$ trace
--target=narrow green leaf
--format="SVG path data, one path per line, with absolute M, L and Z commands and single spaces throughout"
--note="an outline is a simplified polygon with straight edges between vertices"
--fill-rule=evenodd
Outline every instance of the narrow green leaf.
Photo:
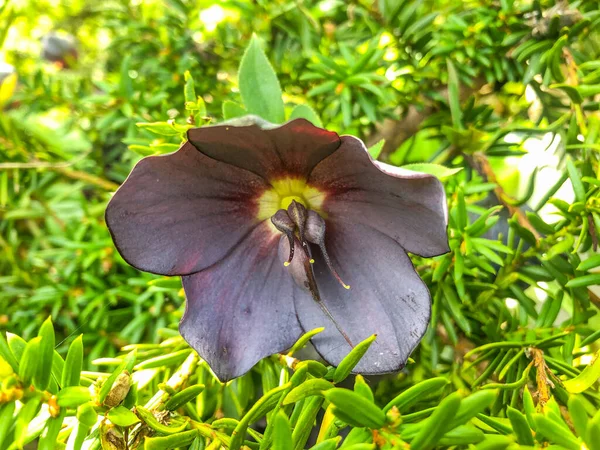
M 177 409 L 183 406 L 183 405 L 196 398 L 206 387 L 202 384 L 196 384 L 198 385 L 191 386 L 179 392 L 169 399 L 165 405 L 165 409 L 172 411 Z
M 373 145 L 368 149 L 370 156 L 375 160 L 377 160 L 381 153 L 385 144 L 385 139 L 382 139 Z
M 186 418 L 183 422 L 177 425 L 166 425 L 157 419 L 152 412 L 140 406 L 137 406 L 136 409 L 138 417 L 150 428 L 155 431 L 160 433 L 169 435 L 174 434 L 180 433 L 187 427 L 189 419 Z
M 449 168 L 442 165 L 430 163 L 414 163 L 401 166 L 401 168 L 415 172 L 426 173 L 434 176 L 442 180 L 447 179 L 461 171 L 463 167 L 457 168 Z
M 574 427 L 578 435 L 582 437 L 585 437 L 588 426 L 589 419 L 584 402 L 581 396 L 577 395 L 570 395 L 568 402 L 568 410 Z
M 30 385 L 38 369 L 40 357 L 40 343 L 42 338 L 38 336 L 32 339 L 27 343 L 19 364 L 19 374 L 23 382 L 24 386 Z
M 453 63 L 450 59 L 447 59 L 448 79 L 448 88 L 449 104 L 452 118 L 453 128 L 460 130 L 464 129 L 462 122 L 462 113 L 460 105 L 460 87 L 458 75 Z
M 50 381 L 52 370 L 52 365 L 54 353 L 55 337 L 54 330 L 50 316 L 44 322 L 40 328 L 38 335 L 41 338 L 39 346 L 39 354 L 38 367 L 34 376 L 34 382 L 37 388 L 41 390 L 46 390 Z
M 517 438 L 517 442 L 522 445 L 530 446 L 534 446 L 534 441 L 532 433 L 526 418 L 522 413 L 515 409 L 507 405 L 507 415 L 511 423 L 513 429 Z
M 411 449 L 416 450 L 430 450 L 434 448 L 442 436 L 448 431 L 455 416 L 460 407 L 461 397 L 458 392 L 454 392 L 442 400 L 439 405 L 430 417 L 423 422 L 420 426 L 419 431 L 411 443 Z
M 279 413 L 274 417 L 273 430 L 273 443 L 271 448 L 274 450 L 288 450 L 293 448 L 292 433 L 289 421 L 287 416 L 280 410 Z
M 157 450 L 174 449 L 184 447 L 192 443 L 199 435 L 199 430 L 191 430 L 166 436 L 152 437 L 145 437 L 144 442 L 144 450 Z
M 197 99 L 195 90 L 195 86 L 194 81 L 189 71 L 186 71 L 184 74 L 185 83 L 184 90 L 184 94 L 185 102 L 195 103 Z
M 567 158 L 566 164 L 568 173 L 571 180 L 576 199 L 581 202 L 585 202 L 586 196 L 586 192 L 579 174 L 571 158 Z
M 291 356 L 299 350 L 303 348 L 313 337 L 324 330 L 326 328 L 320 327 L 309 331 L 303 334 L 296 342 L 289 351 L 288 354 Z
M 389 402 L 383 409 L 386 412 L 395 406 L 400 412 L 404 412 L 419 401 L 440 390 L 448 384 L 449 380 L 443 377 L 438 377 L 422 381 L 412 386 L 401 393 Z
M 373 335 L 358 344 L 350 351 L 346 357 L 344 357 L 334 372 L 333 379 L 334 383 L 338 383 L 345 379 L 351 372 L 361 359 L 375 340 L 377 336 Z
M 315 421 L 323 403 L 324 399 L 316 396 L 310 399 L 304 404 L 301 412 L 295 424 L 292 435 L 293 445 L 293 450 L 300 450 L 304 449 L 314 426 Z
M 581 450 L 581 445 L 567 428 L 558 425 L 552 420 L 540 414 L 535 414 L 534 419 L 536 423 L 536 431 L 553 442 L 570 450 Z
M 386 422 L 386 417 L 384 412 L 374 404 L 357 393 L 346 389 L 338 388 L 334 388 L 325 393 L 326 398 L 334 405 L 334 415 L 353 426 L 366 427 L 373 429 L 378 429 L 384 426 Z
M 594 274 L 585 275 L 578 277 L 574 278 L 568 281 L 565 285 L 566 287 L 571 288 L 585 287 L 595 285 L 600 285 L 600 273 L 596 273 Z
M 596 383 L 600 377 L 600 351 L 598 351 L 595 356 L 593 361 L 585 367 L 585 369 L 575 378 L 565 381 L 563 385 L 567 391 L 573 394 L 577 394 L 583 392 L 588 389 Z
M 583 261 L 578 265 L 577 270 L 582 271 L 587 271 L 596 267 L 600 266 L 600 254 L 596 254 L 589 257 Z
M 323 395 L 324 391 L 331 389 L 335 386 L 330 382 L 321 378 L 317 378 L 308 380 L 291 390 L 285 398 L 283 402 L 284 405 L 295 403 L 307 397 L 315 395 Z
M 61 383 L 62 387 L 77 386 L 80 384 L 80 375 L 83 363 L 83 348 L 82 335 L 80 335 L 70 345 L 67 354 L 63 370 Z

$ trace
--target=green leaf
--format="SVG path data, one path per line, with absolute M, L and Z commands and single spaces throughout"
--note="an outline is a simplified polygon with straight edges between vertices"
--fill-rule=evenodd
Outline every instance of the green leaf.
M 57 397 L 57 402 L 59 406 L 63 407 L 74 408 L 88 402 L 91 398 L 89 389 L 85 387 L 81 386 L 73 386 L 62 389 L 58 394 Z
M 189 71 L 186 71 L 184 75 L 185 83 L 184 90 L 184 94 L 185 102 L 195 103 L 197 99 L 195 91 L 195 86 L 194 81 Z
M 373 392 L 371 388 L 362 375 L 358 374 L 355 378 L 354 391 L 358 393 L 365 398 L 370 401 L 374 402 L 374 397 Z
M 62 387 L 77 386 L 80 384 L 80 375 L 83 363 L 83 348 L 82 335 L 80 335 L 72 342 L 67 353 L 63 370 L 61 383 Z
M 561 426 L 557 426 L 556 422 L 540 414 L 535 414 L 534 418 L 536 425 L 536 431 L 541 434 L 552 442 L 570 450 L 581 450 L 581 445 L 568 429 L 568 428 Z
M 386 422 L 386 418 L 385 413 L 372 402 L 366 399 L 359 394 L 347 389 L 335 388 L 326 392 L 325 396 L 334 406 L 333 412 L 336 417 L 351 425 L 359 427 L 367 427 L 373 429 L 378 429 L 383 427 Z
M 440 439 L 450 428 L 452 421 L 460 407 L 461 397 L 458 392 L 454 392 L 443 399 L 432 415 L 422 423 L 417 434 L 411 443 L 411 450 L 430 450 L 434 448 Z
M 293 448 L 292 433 L 289 421 L 287 416 L 280 410 L 279 413 L 274 417 L 273 421 L 273 441 L 272 450 L 288 450 Z
M 144 450 L 157 450 L 174 449 L 184 447 L 192 443 L 197 438 L 199 434 L 198 430 L 191 430 L 166 436 L 154 437 L 145 437 L 144 442 Z
M 0 355 L 11 367 L 16 373 L 18 370 L 18 362 L 10 348 L 6 339 L 5 338 L 4 333 L 0 333 Z
M 38 336 L 32 339 L 27 343 L 19 364 L 19 374 L 23 382 L 24 386 L 30 385 L 38 369 L 40 358 L 40 343 L 42 338 Z
M 522 413 L 508 405 L 507 410 L 507 415 L 511 423 L 513 429 L 517 438 L 517 442 L 522 445 L 530 446 L 534 446 L 534 441 L 532 433 L 526 418 Z
M 589 419 L 586 410 L 584 401 L 582 396 L 576 395 L 571 395 L 568 400 L 568 410 L 574 427 L 576 431 L 579 436 L 585 437 L 588 426 Z
M 578 277 L 574 278 L 568 281 L 565 285 L 566 287 L 571 288 L 585 287 L 593 285 L 600 285 L 600 273 L 596 273 L 594 274 L 585 275 Z
M 289 351 L 287 354 L 292 355 L 304 347 L 314 336 L 323 331 L 326 328 L 320 327 L 309 331 L 303 334 L 296 342 Z
M 564 381 L 563 385 L 567 391 L 573 394 L 577 394 L 583 392 L 588 389 L 596 383 L 600 377 L 600 351 L 598 351 L 595 356 L 593 361 L 585 367 L 585 368 L 579 375 L 572 379 Z
M 323 403 L 324 399 L 320 397 L 313 397 L 304 404 L 297 421 L 296 421 L 292 435 L 293 445 L 293 450 L 303 450 L 314 426 L 315 421 Z
M 309 106 L 305 104 L 301 104 L 295 106 L 290 115 L 289 120 L 300 118 L 306 119 L 314 125 L 318 127 L 322 128 L 323 126 L 322 122 L 315 110 Z
M 581 271 L 587 271 L 596 267 L 600 266 L 600 254 L 596 254 L 589 257 L 583 261 L 579 264 L 576 270 Z
M 426 173 L 434 176 L 442 180 L 448 179 L 449 178 L 462 170 L 462 168 L 449 168 L 438 164 L 426 163 L 415 163 L 401 166 L 401 168 L 415 172 Z
M 462 112 L 460 106 L 460 87 L 458 75 L 453 63 L 450 59 L 447 59 L 448 79 L 448 98 L 452 118 L 453 128 L 460 130 L 464 128 L 462 121 Z
M 335 370 L 333 377 L 334 383 L 338 383 L 345 379 L 351 372 L 361 359 L 375 340 L 377 336 L 373 335 L 356 345 L 340 363 Z
M 170 122 L 151 122 L 149 123 L 141 122 L 136 124 L 137 127 L 144 129 L 156 134 L 164 136 L 175 136 L 180 134 L 180 131 L 176 130 Z
M 248 111 L 247 111 L 239 104 L 229 100 L 223 101 L 222 110 L 224 120 L 229 120 L 235 118 L 242 117 L 248 115 Z
M 385 144 L 385 139 L 382 139 L 373 145 L 368 149 L 370 156 L 375 160 L 377 160 L 382 151 Z
M 191 386 L 174 395 L 174 396 L 169 399 L 165 405 L 165 408 L 172 411 L 177 409 L 183 406 L 183 405 L 196 398 L 206 387 L 202 384 L 196 384 L 198 385 Z
M 38 335 L 41 338 L 39 346 L 39 354 L 38 367 L 34 376 L 34 382 L 37 388 L 41 390 L 46 390 L 50 381 L 52 369 L 52 363 L 54 354 L 55 336 L 51 318 L 49 316 L 40 328 Z
M 588 426 L 587 433 L 584 435 L 584 439 L 589 449 L 590 450 L 600 450 L 600 411 L 597 411 L 591 421 L 589 421 Z
M 290 391 L 285 398 L 283 402 L 284 405 L 295 403 L 307 397 L 315 395 L 323 395 L 323 392 L 333 388 L 335 386 L 330 382 L 321 378 L 316 378 L 314 379 L 307 380 Z
M 422 381 L 408 388 L 393 399 L 384 407 L 384 411 L 386 412 L 395 406 L 401 412 L 409 411 L 407 410 L 419 401 L 440 390 L 450 382 L 447 378 L 442 377 L 438 377 Z
M 239 69 L 239 88 L 245 107 L 250 114 L 255 114 L 272 123 L 281 123 L 285 121 L 284 107 L 281 88 L 275 72 L 261 48 L 257 37 L 254 34 L 250 43 L 241 61 Z
M 581 202 L 585 202 L 586 196 L 586 192 L 579 174 L 571 158 L 567 158 L 566 164 L 568 173 L 571 180 L 576 199 Z
M 166 425 L 157 419 L 152 412 L 140 406 L 137 406 L 136 409 L 138 415 L 147 426 L 153 430 L 160 433 L 169 435 L 179 433 L 183 431 L 188 425 L 189 420 L 187 417 L 182 423 L 175 425 Z
M 14 422 L 13 415 L 15 411 L 16 402 L 9 402 L 0 406 L 0 448 L 7 448 L 3 445 L 9 431 L 12 427 Z
M 464 424 L 472 418 L 486 409 L 491 406 L 498 396 L 498 392 L 493 390 L 478 391 L 461 400 L 460 406 L 458 410 L 450 428 L 451 429 Z
M 109 410 L 107 416 L 110 421 L 116 425 L 124 427 L 129 427 L 141 421 L 133 412 L 123 406 L 118 406 Z
M 572 102 L 576 104 L 582 104 L 583 100 L 582 96 L 579 90 L 575 87 L 568 84 L 562 83 L 557 84 L 553 84 L 548 87 L 551 89 L 557 89 L 561 90 L 568 95 Z

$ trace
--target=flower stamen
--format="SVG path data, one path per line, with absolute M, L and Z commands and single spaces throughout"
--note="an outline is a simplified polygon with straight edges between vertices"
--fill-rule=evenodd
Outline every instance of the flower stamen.
M 293 258 L 294 254 L 294 236 L 295 224 L 284 209 L 280 209 L 271 217 L 271 221 L 277 230 L 286 235 L 288 239 L 290 248 L 288 260 L 284 262 L 284 266 L 289 266 Z
M 317 213 L 315 211 L 309 210 L 307 214 L 305 234 L 306 240 L 311 243 L 318 245 L 323 255 L 323 257 L 331 273 L 342 286 L 346 289 L 350 289 L 350 286 L 345 283 L 334 268 L 325 246 L 325 235 L 326 225 L 324 219 Z
M 299 240 L 310 263 L 314 263 L 308 244 L 305 239 L 306 223 L 308 214 L 307 210 L 303 204 L 296 201 L 297 200 L 292 200 L 287 210 L 289 216 L 298 229 L 298 236 Z

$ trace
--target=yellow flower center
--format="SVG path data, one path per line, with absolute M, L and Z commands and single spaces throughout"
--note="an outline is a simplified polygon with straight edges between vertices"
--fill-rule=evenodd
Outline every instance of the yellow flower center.
M 293 200 L 318 213 L 324 215 L 321 208 L 325 198 L 325 194 L 317 189 L 307 184 L 306 181 L 300 178 L 290 178 L 286 177 L 271 182 L 272 188 L 266 191 L 258 200 L 259 207 L 257 217 L 261 221 L 269 218 L 275 214 L 279 209 L 287 209 Z

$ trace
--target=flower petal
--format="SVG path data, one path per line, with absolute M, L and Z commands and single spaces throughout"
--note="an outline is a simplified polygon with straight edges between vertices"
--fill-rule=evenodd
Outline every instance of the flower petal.
M 315 276 L 322 300 L 340 327 L 355 345 L 373 334 L 377 334 L 377 339 L 356 367 L 356 372 L 367 374 L 379 374 L 400 370 L 405 364 L 407 359 L 425 332 L 429 322 L 430 312 L 430 296 L 426 286 L 418 276 L 404 250 L 391 238 L 367 226 L 335 219 L 327 221 L 327 246 L 334 265 L 342 277 L 351 287 L 348 291 L 338 283 L 329 272 L 319 251 L 313 252 Z M 326 330 L 312 339 L 316 349 L 326 361 L 336 366 L 351 349 L 349 345 L 313 300 L 308 297 L 297 296 L 295 300 L 296 311 L 303 329 L 308 330 L 323 326 Z
M 340 137 L 335 133 L 316 127 L 304 119 L 295 119 L 277 128 L 263 129 L 256 125 L 237 127 L 229 125 L 223 125 L 191 129 L 187 132 L 189 141 L 204 154 L 219 161 L 225 162 L 254 173 L 268 180 L 273 180 L 286 176 L 296 176 L 306 178 L 317 164 L 336 150 L 340 145 Z
M 309 179 L 309 184 L 327 193 L 322 209 L 331 217 L 344 217 L 351 221 L 368 225 L 392 238 L 408 251 L 426 257 L 435 256 L 449 251 L 447 235 L 447 211 L 445 193 L 441 183 L 435 176 L 408 171 L 372 160 L 361 140 L 351 136 L 342 136 L 342 146 L 328 158 L 316 166 Z
M 186 143 L 176 152 L 169 155 L 146 157 L 137 164 L 125 182 L 117 191 L 107 207 L 106 221 L 116 246 L 123 257 L 128 263 L 141 270 L 166 275 L 183 275 L 197 272 L 221 260 L 259 221 L 255 218 L 258 208 L 256 200 L 268 187 L 262 179 L 248 172 L 214 160 L 201 153 L 191 144 Z
M 242 375 L 261 359 L 274 353 L 281 352 L 292 346 L 302 332 L 295 313 L 293 299 L 300 291 L 279 259 L 278 250 L 280 235 L 272 232 L 269 224 L 265 220 L 248 237 L 238 244 L 228 257 L 206 270 L 183 277 L 183 285 L 187 296 L 186 310 L 180 325 L 180 332 L 189 344 L 204 358 L 221 381 L 226 381 Z

